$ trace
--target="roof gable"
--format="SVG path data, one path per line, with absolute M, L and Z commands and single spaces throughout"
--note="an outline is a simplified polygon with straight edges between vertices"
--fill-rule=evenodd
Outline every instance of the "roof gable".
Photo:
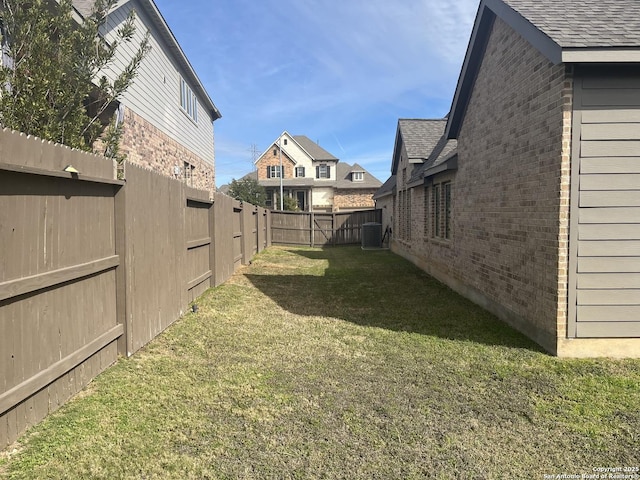
M 481 0 L 452 103 L 451 112 L 445 133 L 448 138 L 457 138 L 476 77 L 484 56 L 487 42 L 492 30 L 495 18 L 499 17 L 553 63 L 589 63 L 640 62 L 640 11 L 637 7 L 637 0 Z
M 336 188 L 351 189 L 378 189 L 383 183 L 358 164 L 351 165 L 341 162 L 337 164 L 336 177 Z M 351 176 L 353 172 L 360 172 L 364 173 L 363 180 L 361 181 L 353 181 Z
M 405 152 L 409 160 L 413 159 L 423 161 L 427 159 L 443 134 L 446 123 L 446 119 L 399 119 L 397 129 L 396 142 L 394 149 L 392 167 L 392 174 L 396 174 L 403 151 Z

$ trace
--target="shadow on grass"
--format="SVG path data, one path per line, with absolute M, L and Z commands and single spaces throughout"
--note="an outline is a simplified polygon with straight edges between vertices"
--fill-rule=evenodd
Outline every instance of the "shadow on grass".
M 364 251 L 358 247 L 331 247 L 320 250 L 296 249 L 286 250 L 285 255 L 298 255 L 314 261 L 321 261 L 326 267 L 323 274 L 299 274 L 279 273 L 277 267 L 262 274 L 248 271 L 245 275 L 253 285 L 284 309 L 297 315 L 328 317 L 344 320 L 354 324 L 402 332 L 408 332 L 454 340 L 468 341 L 482 344 L 543 351 L 537 344 L 499 320 L 495 316 L 459 295 L 404 259 L 388 251 Z M 286 258 L 281 258 L 282 264 L 286 266 Z

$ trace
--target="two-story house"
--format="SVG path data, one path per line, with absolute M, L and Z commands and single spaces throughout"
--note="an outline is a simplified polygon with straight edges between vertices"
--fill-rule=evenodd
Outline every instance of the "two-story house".
M 162 174 L 183 180 L 190 185 L 213 192 L 215 188 L 214 145 L 214 135 L 213 122 L 221 116 L 153 0 L 119 0 L 109 15 L 103 37 L 107 42 L 116 36 L 116 32 L 123 25 L 132 9 L 136 12 L 136 35 L 132 41 L 121 43 L 115 68 L 124 68 L 136 50 L 146 32 L 150 33 L 150 51 L 141 64 L 134 82 L 119 100 L 117 111 L 124 130 L 120 150 L 127 155 L 127 161 Z M 95 0 L 73 0 L 73 6 L 82 18 L 90 14 Z
M 370 208 L 374 206 L 372 195 L 380 187 L 381 182 L 359 165 L 351 165 L 344 163 L 304 135 L 291 135 L 285 130 L 255 162 L 256 168 L 255 176 L 260 184 L 266 188 L 268 207 L 279 209 L 280 187 L 285 196 L 295 198 L 300 209 L 306 211 L 323 211 L 352 210 Z

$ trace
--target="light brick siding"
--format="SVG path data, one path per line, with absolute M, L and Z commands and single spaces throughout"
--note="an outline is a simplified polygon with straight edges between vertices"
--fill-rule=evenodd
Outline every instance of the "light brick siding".
M 563 119 L 560 194 L 559 228 L 558 241 L 558 283 L 557 290 L 558 294 L 557 317 L 557 338 L 561 339 L 566 337 L 567 332 L 568 312 L 569 260 L 570 203 L 572 130 L 573 113 L 573 83 L 572 72 L 568 71 L 563 90 Z
M 496 19 L 458 138 L 458 171 L 435 178 L 434 182 L 451 181 L 452 235 L 450 240 L 433 239 L 431 234 L 423 235 L 433 227 L 424 225 L 425 215 L 425 186 L 415 187 L 412 206 L 413 232 L 411 253 L 397 245 L 399 253 L 404 253 L 436 276 L 508 321 L 552 352 L 556 350 L 556 337 L 566 319 L 566 298 L 566 281 L 569 181 L 571 84 L 564 65 L 555 66 L 500 19 Z
M 454 272 L 456 259 L 455 252 L 452 247 L 456 232 L 453 230 L 451 239 L 434 238 L 433 186 L 430 182 L 427 186 L 421 185 L 407 191 L 411 193 L 410 222 L 407 221 L 406 216 L 410 211 L 406 208 L 398 210 L 400 217 L 397 222 L 404 236 L 411 236 L 403 242 L 396 242 L 394 250 L 406 256 L 418 265 L 444 281 L 448 278 L 459 277 Z M 453 173 L 444 173 L 433 178 L 432 182 L 440 185 L 447 182 L 451 182 L 455 177 Z M 441 215 L 440 221 L 441 229 L 444 225 L 444 219 Z M 451 183 L 455 189 L 455 182 Z M 453 213 L 455 217 L 455 203 Z M 397 241 L 397 235 L 393 236 Z
M 364 209 L 373 208 L 375 204 L 372 197 L 375 192 L 375 189 L 370 190 L 348 189 L 337 189 L 334 194 L 334 210 L 357 209 Z
M 267 173 L 267 167 L 276 166 L 280 167 L 280 157 L 277 148 L 271 148 L 262 156 L 257 164 L 258 180 L 265 180 L 268 178 Z M 284 172 L 284 178 L 294 178 L 294 163 L 290 158 L 283 153 L 282 157 L 282 161 Z M 309 172 L 305 172 L 306 175 L 309 175 Z
M 214 166 L 201 158 L 184 146 L 127 108 L 124 117 L 123 137 L 121 143 L 121 152 L 127 155 L 127 161 L 142 167 L 170 177 L 181 179 L 193 187 L 206 190 L 213 194 L 215 190 L 215 173 Z M 185 177 L 185 162 L 192 166 L 191 171 Z

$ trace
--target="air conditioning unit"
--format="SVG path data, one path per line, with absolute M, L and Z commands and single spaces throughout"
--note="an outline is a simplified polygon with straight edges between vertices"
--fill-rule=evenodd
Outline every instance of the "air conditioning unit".
M 361 236 L 362 244 L 362 248 L 382 248 L 382 226 L 380 223 L 370 222 L 362 225 L 362 232 Z

